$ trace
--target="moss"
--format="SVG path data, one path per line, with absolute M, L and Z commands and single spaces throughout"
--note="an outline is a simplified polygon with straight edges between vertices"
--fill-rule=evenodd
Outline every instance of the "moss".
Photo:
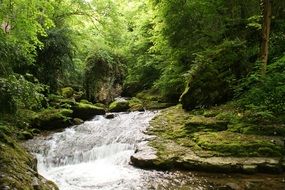
M 0 183 L 3 187 L 6 186 L 10 189 L 29 190 L 34 188 L 32 184 L 33 180 L 37 179 L 39 183 L 38 188 L 44 190 L 53 190 L 59 189 L 51 182 L 46 180 L 39 175 L 36 171 L 36 163 L 35 159 L 20 146 L 16 141 L 11 138 L 7 136 L 2 134 L 0 139 L 5 139 L 5 142 L 1 141 L 0 144 L 0 174 L 1 178 L 0 179 Z
M 136 97 L 142 100 L 154 101 L 158 101 L 162 102 L 163 101 L 163 97 L 157 93 L 153 92 L 150 90 L 146 90 L 144 91 L 143 91 L 137 94 Z
M 219 120 L 213 117 L 209 118 L 207 118 L 203 116 L 193 116 L 192 118 L 185 123 L 185 127 L 188 129 L 186 130 L 192 133 L 198 131 L 220 131 L 227 130 L 227 128 L 228 122 Z
M 141 100 L 145 109 L 152 110 L 156 110 L 166 108 L 174 105 L 171 103 L 166 102 L 163 97 L 155 92 L 148 90 L 149 91 L 144 91 L 137 94 L 136 97 L 137 98 Z
M 72 124 L 71 119 L 71 117 L 73 113 L 73 111 L 69 109 L 47 109 L 37 113 L 37 114 L 33 120 L 32 124 L 33 126 L 34 127 L 45 130 L 49 130 L 67 127 L 68 126 Z
M 129 106 L 131 111 L 143 111 L 144 109 L 143 103 L 140 99 L 133 97 L 129 102 Z
M 266 126 L 249 124 L 243 121 L 243 113 L 229 105 L 220 106 L 207 109 L 194 110 L 190 112 L 185 111 L 178 105 L 161 111 L 150 123 L 148 134 L 155 135 L 159 137 L 163 141 L 171 140 L 181 146 L 186 147 L 191 147 L 197 155 L 202 156 L 239 156 L 279 156 L 284 155 L 282 137 L 283 133 L 282 129 L 284 129 L 283 125 L 272 125 Z M 159 147 L 159 142 L 156 147 L 157 148 L 162 151 Z M 204 117 L 206 111 L 208 117 Z
M 130 109 L 129 102 L 127 101 L 116 101 L 112 102 L 109 106 L 109 111 L 112 112 L 121 112 L 128 111 L 129 107 Z
M 71 87 L 64 87 L 66 88 L 62 88 L 61 91 L 61 95 L 65 98 L 71 98 L 72 97 L 74 93 L 74 89 Z
M 275 144 L 271 142 L 270 138 L 252 135 L 244 135 L 225 131 L 223 132 L 200 132 L 195 134 L 193 139 L 201 149 L 205 150 L 214 151 L 220 156 L 273 156 L 271 157 L 277 156 L 281 156 L 284 152 L 283 147 Z
M 72 107 L 73 111 L 73 117 L 75 118 L 79 118 L 85 120 L 89 119 L 95 116 L 96 115 L 104 115 L 105 113 L 105 112 L 104 108 L 96 106 L 92 104 L 80 103 L 76 103 L 75 106 Z
M 92 104 L 92 103 L 85 99 L 81 99 L 83 100 L 80 100 L 80 103 L 88 104 Z

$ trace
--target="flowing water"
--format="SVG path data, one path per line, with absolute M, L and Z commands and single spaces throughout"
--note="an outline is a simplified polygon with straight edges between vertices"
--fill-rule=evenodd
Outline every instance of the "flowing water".
M 212 189 L 217 189 L 212 179 L 218 180 L 225 179 L 222 183 L 234 181 L 234 186 L 237 179 L 241 180 L 246 177 L 240 176 L 241 177 L 218 174 L 218 175 L 189 172 L 180 172 L 176 171 L 168 172 L 145 170 L 138 169 L 129 164 L 130 156 L 134 153 L 136 144 L 145 141 L 150 137 L 143 133 L 147 126 L 149 121 L 155 116 L 155 112 L 146 111 L 144 112 L 118 113 L 113 119 L 107 119 L 103 116 L 97 116 L 81 125 L 68 128 L 63 131 L 35 138 L 27 142 L 26 145 L 38 157 L 38 169 L 40 174 L 56 183 L 61 190 L 136 190 L 159 189 L 171 190 L 180 189 L 191 189 L 195 190 Z M 280 181 L 283 177 L 278 177 L 275 181 Z M 258 182 L 264 183 L 264 180 Z

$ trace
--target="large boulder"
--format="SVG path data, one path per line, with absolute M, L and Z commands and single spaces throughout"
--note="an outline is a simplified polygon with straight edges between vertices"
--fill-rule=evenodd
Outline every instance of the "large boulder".
M 112 112 L 121 112 L 128 111 L 129 107 L 130 109 L 129 102 L 127 100 L 123 99 L 117 99 L 109 105 L 109 111 Z
M 44 130 L 51 130 L 60 128 L 64 128 L 69 126 L 72 125 L 72 119 L 71 117 L 73 113 L 73 111 L 69 109 L 46 109 L 36 114 L 34 118 L 33 117 L 32 125 L 33 127 Z
M 76 103 L 72 108 L 73 112 L 73 117 L 75 118 L 79 118 L 83 120 L 87 120 L 90 119 L 96 115 L 104 115 L 105 113 L 105 112 L 104 108 L 96 106 L 95 105 L 81 102 L 80 103 Z

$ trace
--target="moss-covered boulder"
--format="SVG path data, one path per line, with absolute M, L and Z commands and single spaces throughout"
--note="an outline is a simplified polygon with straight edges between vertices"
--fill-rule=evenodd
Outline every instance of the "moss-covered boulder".
M 83 120 L 86 120 L 90 119 L 96 115 L 103 115 L 105 114 L 105 110 L 104 108 L 93 105 L 94 104 L 85 103 L 79 102 L 81 103 L 77 103 L 72 107 L 73 113 L 73 117 L 75 118 L 79 118 Z
M 122 99 L 118 99 L 116 100 L 109 105 L 109 111 L 112 112 L 121 112 L 128 111 L 129 107 L 130 109 L 129 102 L 126 100 Z
M 30 190 L 36 189 L 45 190 L 58 190 L 58 187 L 52 182 L 47 180 L 37 173 L 37 162 L 35 158 L 31 155 L 18 143 L 10 137 L 4 134 L 0 130 L 0 189 L 7 189 Z
M 136 97 L 137 98 L 143 103 L 143 107 L 148 110 L 156 110 L 166 108 L 174 105 L 172 104 L 174 103 L 170 103 L 166 101 L 163 97 L 156 92 L 151 90 L 146 90 L 137 94 Z
M 129 107 L 130 111 L 144 111 L 144 107 L 143 102 L 139 99 L 134 97 L 134 99 L 133 97 L 130 101 L 129 99 Z
M 71 117 L 73 113 L 73 111 L 69 109 L 47 109 L 37 113 L 32 122 L 32 126 L 43 130 L 51 130 L 55 129 L 64 128 L 70 125 L 72 125 L 72 119 Z
M 65 98 L 71 98 L 73 95 L 75 91 L 74 90 L 72 87 L 66 87 L 61 89 L 61 93 L 60 94 Z

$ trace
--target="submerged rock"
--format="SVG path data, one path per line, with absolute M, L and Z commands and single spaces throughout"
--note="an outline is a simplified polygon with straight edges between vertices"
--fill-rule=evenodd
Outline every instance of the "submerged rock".
M 106 114 L 105 117 L 107 119 L 111 119 L 115 118 L 115 114 L 114 114 L 108 113 L 110 114 Z

